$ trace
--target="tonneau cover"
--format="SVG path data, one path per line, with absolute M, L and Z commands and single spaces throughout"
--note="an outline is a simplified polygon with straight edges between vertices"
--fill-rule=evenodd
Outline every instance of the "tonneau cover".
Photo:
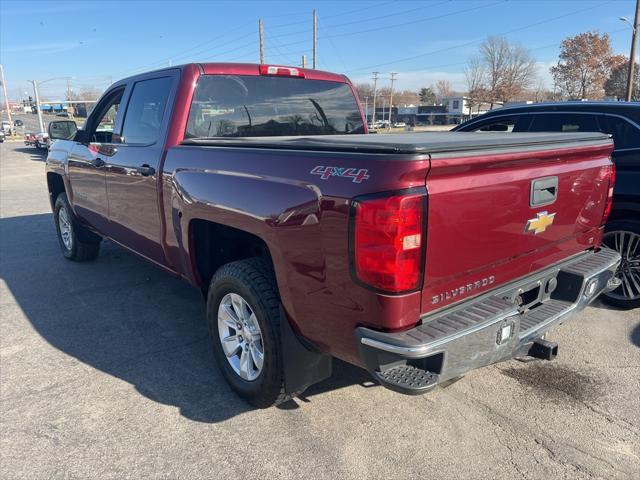
M 440 154 L 494 150 L 520 150 L 528 148 L 539 149 L 600 144 L 606 143 L 611 141 L 607 135 L 600 133 L 516 133 L 494 132 L 419 132 L 411 133 L 380 135 L 382 134 L 295 136 L 263 137 L 225 137 L 195 138 L 183 140 L 183 145 L 192 145 L 222 147 L 255 148 L 322 151 L 391 154 Z

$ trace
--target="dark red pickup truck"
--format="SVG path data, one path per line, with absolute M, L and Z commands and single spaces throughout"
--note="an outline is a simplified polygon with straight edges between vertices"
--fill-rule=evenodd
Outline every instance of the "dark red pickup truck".
M 544 339 L 545 333 L 587 305 L 597 294 L 617 286 L 614 272 L 620 260 L 617 252 L 600 248 L 603 227 L 610 208 L 615 171 L 611 163 L 612 141 L 603 134 L 425 133 L 369 136 L 350 82 L 343 76 L 314 70 L 246 64 L 192 64 L 140 75 L 117 82 L 103 95 L 81 131 L 69 121 L 51 122 L 49 133 L 54 142 L 48 156 L 46 174 L 62 254 L 73 261 L 96 258 L 102 238 L 108 238 L 200 289 L 207 302 L 207 317 L 213 348 L 222 372 L 234 390 L 258 407 L 283 401 L 331 374 L 333 356 L 365 368 L 383 385 L 404 393 L 421 393 L 460 377 L 472 369 L 521 355 L 553 359 L 558 346 Z

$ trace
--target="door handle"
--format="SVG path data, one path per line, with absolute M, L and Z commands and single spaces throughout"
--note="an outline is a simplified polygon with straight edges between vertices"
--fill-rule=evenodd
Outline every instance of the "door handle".
M 97 157 L 91 161 L 92 166 L 96 167 L 97 168 L 102 167 L 106 164 L 104 160 L 102 158 L 98 157 Z
M 149 165 L 147 164 L 143 164 L 143 165 L 139 167 L 136 169 L 139 174 L 143 176 L 149 176 L 155 174 L 155 169 Z

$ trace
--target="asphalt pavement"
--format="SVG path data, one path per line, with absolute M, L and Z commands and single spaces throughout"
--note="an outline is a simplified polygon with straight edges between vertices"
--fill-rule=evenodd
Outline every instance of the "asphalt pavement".
M 14 122 L 17 118 L 23 121 L 24 125 L 21 127 L 16 127 L 16 137 L 20 140 L 22 140 L 24 133 L 28 132 L 32 133 L 36 133 L 40 131 L 38 117 L 36 114 L 24 113 L 12 113 L 11 117 Z M 43 114 L 43 120 L 45 131 L 46 131 L 49 122 L 55 120 L 65 120 L 68 118 L 58 117 L 52 114 Z M 5 111 L 0 116 L 0 120 L 9 120 Z M 75 119 L 80 126 L 83 123 L 84 119 Z
M 65 261 L 59 251 L 47 197 L 43 154 L 18 142 L 0 144 L 0 477 L 4 479 L 93 479 L 156 478 L 161 479 L 286 478 L 341 479 L 346 478 L 547 479 L 570 478 L 636 479 L 640 477 L 640 310 L 620 311 L 597 303 L 548 336 L 560 346 L 556 361 L 507 362 L 472 372 L 452 386 L 418 397 L 401 396 L 374 384 L 363 370 L 335 361 L 333 377 L 309 389 L 302 397 L 268 410 L 253 410 L 230 391 L 217 369 L 207 339 L 200 293 L 108 242 L 95 262 L 83 263 Z

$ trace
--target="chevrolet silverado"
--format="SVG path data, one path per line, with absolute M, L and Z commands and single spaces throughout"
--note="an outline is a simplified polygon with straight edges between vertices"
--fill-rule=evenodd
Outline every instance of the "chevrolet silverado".
M 617 252 L 599 247 L 611 205 L 614 177 L 611 138 L 599 133 L 539 134 L 415 133 L 369 136 L 353 87 L 345 76 L 315 70 L 266 65 L 209 63 L 173 67 L 119 80 L 104 93 L 81 130 L 68 120 L 51 122 L 48 133 L 54 141 L 47 158 L 46 177 L 62 255 L 73 261 L 94 260 L 105 237 L 201 290 L 206 303 L 207 321 L 216 362 L 232 389 L 255 406 L 264 407 L 282 402 L 330 375 L 334 357 L 367 369 L 380 384 L 399 392 L 416 395 L 456 380 L 470 370 L 515 357 L 555 358 L 557 345 L 543 338 L 547 332 L 586 306 L 595 296 L 618 286 L 614 273 L 621 259 Z

